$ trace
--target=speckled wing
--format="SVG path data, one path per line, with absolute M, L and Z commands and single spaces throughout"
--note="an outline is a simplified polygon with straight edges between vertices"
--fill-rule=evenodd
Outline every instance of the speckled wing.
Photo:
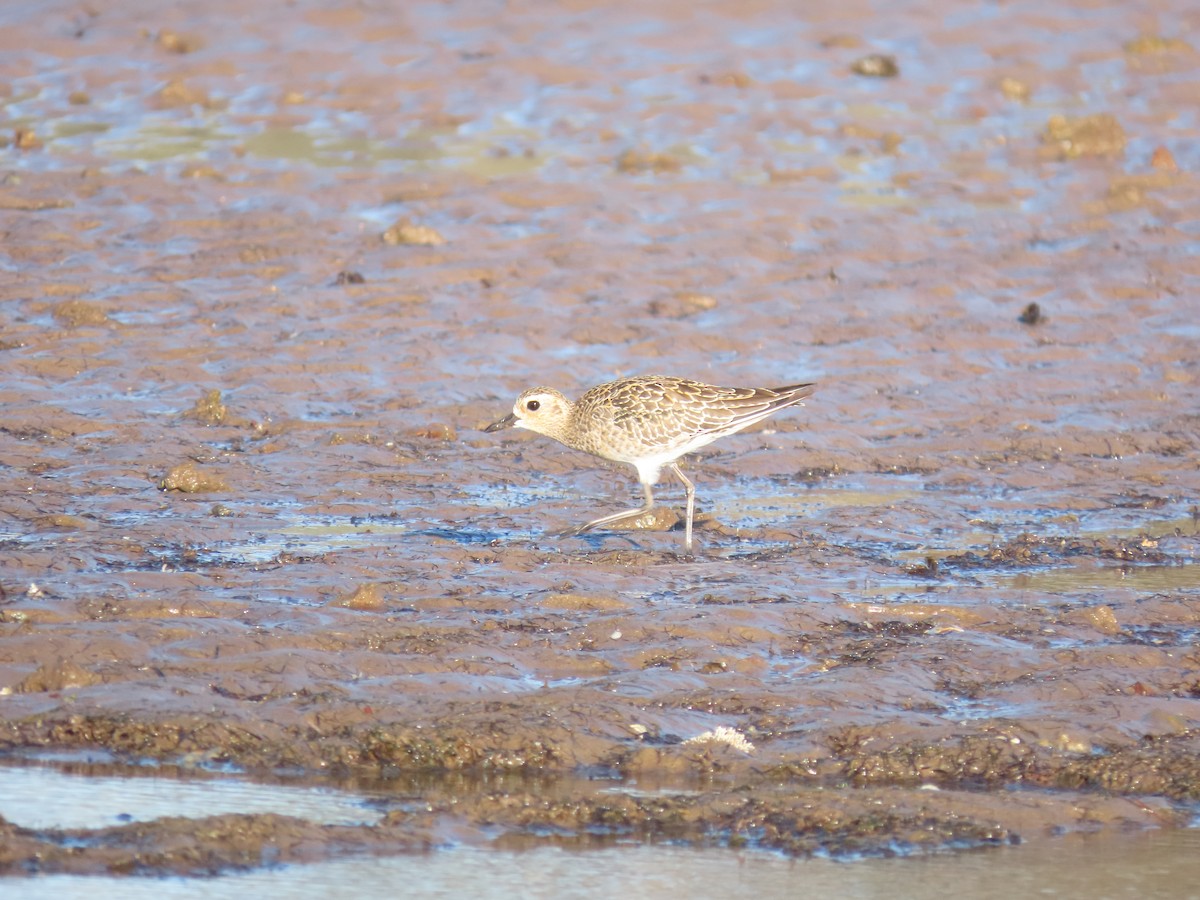
M 679 436 L 678 443 L 699 446 L 747 427 L 812 394 L 812 385 L 802 385 L 776 389 L 719 387 L 695 382 L 680 381 L 664 384 L 665 404 L 674 405 L 682 423 L 686 423 L 685 433 Z M 703 435 L 709 435 L 708 440 L 702 440 Z
M 619 382 L 608 393 L 586 394 L 580 400 L 580 413 L 589 408 L 604 421 L 610 450 L 625 446 L 639 448 L 641 456 L 650 451 L 684 453 L 748 426 L 812 394 L 812 385 L 799 385 L 773 390 L 749 388 L 726 388 L 668 376 L 644 376 Z M 613 459 L 621 456 L 600 453 Z

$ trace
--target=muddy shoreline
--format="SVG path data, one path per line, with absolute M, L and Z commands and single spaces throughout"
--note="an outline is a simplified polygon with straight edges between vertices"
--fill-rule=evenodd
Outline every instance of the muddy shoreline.
M 768 1 L 732 19 L 719 6 L 545 5 L 417 4 L 403 11 L 309 4 L 278 17 L 216 4 L 17 4 L 0 29 L 0 103 L 8 113 L 0 177 L 0 755 L 11 765 L 100 758 L 96 772 L 148 765 L 198 779 L 229 772 L 371 791 L 387 814 L 379 824 L 334 827 L 279 814 L 164 820 L 76 832 L 0 823 L 0 872 L 187 874 L 456 844 L 604 843 L 619 836 L 847 857 L 1007 845 L 1061 832 L 1189 826 L 1200 803 L 1200 329 L 1197 325 L 1200 136 L 1190 114 L 1200 93 L 1197 11 L 1178 1 L 1136 9 L 1006 4 L 1001 16 L 935 4 L 908 13 L 855 3 L 802 15 Z M 549 384 L 572 396 L 616 376 L 658 372 L 746 386 L 818 382 L 806 405 L 705 449 L 684 463 L 698 490 L 697 558 L 683 556 L 678 486 L 662 485 L 660 529 L 559 536 L 635 498 L 632 475 L 529 435 L 482 433 L 526 386 Z

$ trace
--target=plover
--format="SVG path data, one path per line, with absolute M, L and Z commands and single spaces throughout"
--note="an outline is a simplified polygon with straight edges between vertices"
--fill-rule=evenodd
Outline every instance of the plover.
M 808 383 L 767 389 L 720 387 L 673 376 L 638 376 L 601 384 L 585 392 L 575 404 L 554 388 L 534 387 L 520 394 L 511 413 L 484 429 L 489 433 L 510 427 L 525 428 L 554 439 L 567 446 L 609 460 L 627 463 L 635 467 L 644 497 L 644 506 L 597 518 L 576 529 L 575 533 L 638 518 L 654 507 L 653 488 L 665 466 L 684 484 L 687 495 L 685 547 L 691 554 L 695 488 L 676 463 L 680 457 L 757 422 L 812 395 L 815 385 Z

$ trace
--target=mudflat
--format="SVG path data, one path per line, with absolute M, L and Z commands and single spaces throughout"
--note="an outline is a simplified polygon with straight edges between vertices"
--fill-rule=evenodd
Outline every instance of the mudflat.
M 382 822 L 338 827 L 258 814 L 119 826 L 97 842 L 0 823 L 0 870 L 195 872 L 283 861 L 471 842 L 515 845 L 638 837 L 845 854 L 989 846 L 1073 830 L 1184 825 L 1200 799 L 1200 335 L 1199 172 L 1200 12 L 1189 2 L 897 6 L 679 3 L 245 4 L 9 3 L 1 14 L 0 303 L 0 746 L 10 759 L 91 758 L 194 774 L 228 770 L 393 795 Z M 559 536 L 575 525 L 638 502 L 635 475 L 530 434 L 482 434 L 526 386 L 551 385 L 571 397 L 614 377 L 660 373 L 747 387 L 817 382 L 812 400 L 683 461 L 699 492 L 695 559 L 682 554 L 680 487 L 664 482 L 652 528 Z

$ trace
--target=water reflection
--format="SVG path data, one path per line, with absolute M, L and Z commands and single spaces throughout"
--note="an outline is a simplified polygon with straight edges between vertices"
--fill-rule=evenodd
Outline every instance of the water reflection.
M 868 859 L 847 863 L 821 859 L 793 860 L 771 854 L 633 844 L 585 851 L 548 847 L 522 852 L 461 848 L 419 855 L 349 860 L 195 879 L 92 878 L 61 876 L 9 880 L 4 887 L 8 900 L 71 896 L 119 896 L 133 900 L 182 900 L 186 898 L 240 898 L 250 895 L 297 899 L 351 896 L 365 900 L 402 896 L 503 898 L 514 897 L 567 899 L 634 895 L 649 900 L 686 896 L 729 897 L 835 897 L 850 900 L 968 897 L 972 900 L 1010 900 L 1014 897 L 1173 898 L 1191 897 L 1200 877 L 1200 830 L 1146 832 L 1130 835 L 1072 835 L 984 851 L 913 858 Z
M 74 775 L 39 767 L 0 767 L 0 816 L 12 823 L 28 829 L 94 829 L 173 816 L 200 818 L 231 813 L 277 813 L 334 825 L 369 825 L 382 818 L 379 812 L 368 807 L 365 798 L 326 789 L 263 785 L 241 780 L 217 779 L 183 780 L 142 775 L 137 777 L 91 776 Z

